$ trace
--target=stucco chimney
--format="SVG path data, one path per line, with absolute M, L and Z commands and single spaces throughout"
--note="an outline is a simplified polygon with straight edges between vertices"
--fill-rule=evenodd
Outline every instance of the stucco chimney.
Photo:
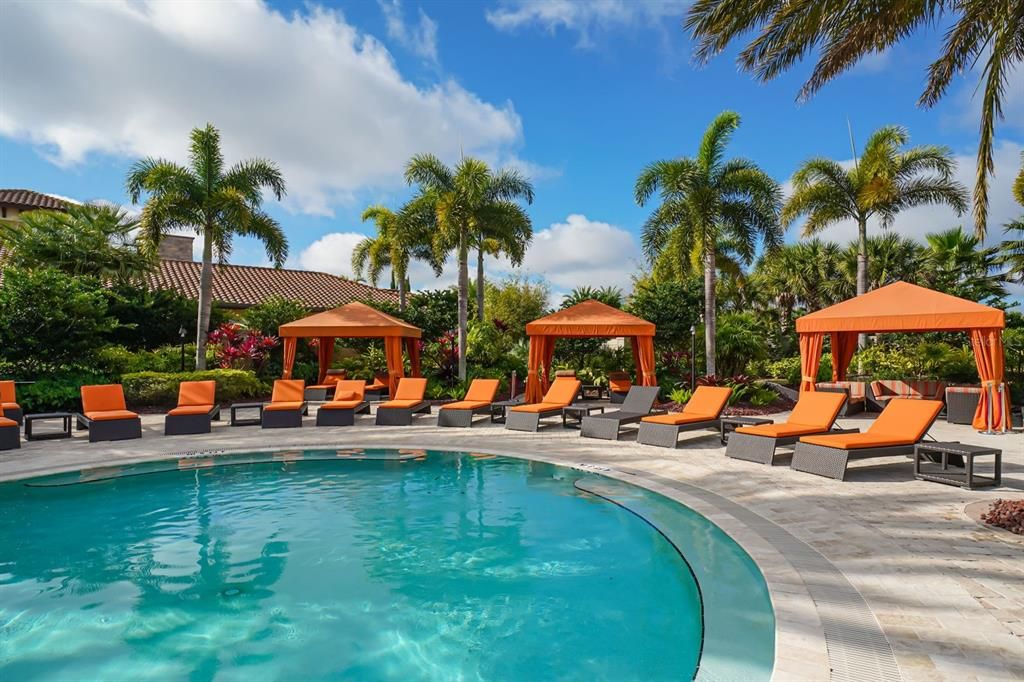
M 158 254 L 160 258 L 166 260 L 189 261 L 193 261 L 193 245 L 194 237 L 183 235 L 168 235 L 161 238 L 158 250 Z

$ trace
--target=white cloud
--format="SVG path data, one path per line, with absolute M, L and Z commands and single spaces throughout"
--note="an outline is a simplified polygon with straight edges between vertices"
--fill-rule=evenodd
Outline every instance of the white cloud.
M 300 267 L 304 269 L 322 272 L 326 272 L 347 277 L 354 277 L 351 265 L 351 254 L 357 244 L 368 235 L 352 232 L 330 233 L 325 235 L 311 244 L 299 254 L 297 260 Z
M 419 24 L 414 26 L 406 23 L 400 0 L 377 0 L 385 17 L 388 36 L 413 53 L 435 64 L 438 62 L 437 38 L 437 24 L 420 8 L 419 13 Z
M 500 30 L 511 31 L 530 25 L 538 25 L 553 33 L 563 29 L 576 34 L 579 47 L 593 47 L 593 36 L 617 27 L 649 26 L 656 25 L 669 18 L 681 20 L 690 0 L 593 0 L 586 2 L 579 0 L 504 0 L 499 7 L 486 13 L 487 21 Z
M 4 3 L 4 25 L 19 26 L 0 41 L 0 135 L 33 143 L 61 167 L 82 164 L 94 152 L 133 158 L 151 155 L 186 161 L 188 132 L 209 121 L 221 130 L 225 155 L 229 161 L 255 156 L 267 157 L 281 165 L 290 193 L 285 205 L 301 211 L 330 215 L 336 202 L 354 200 L 358 191 L 399 188 L 403 163 L 414 153 L 431 152 L 451 161 L 462 151 L 480 155 L 507 155 L 522 143 L 522 124 L 511 103 L 486 103 L 451 79 L 421 88 L 404 79 L 384 45 L 347 23 L 342 13 L 311 5 L 304 13 L 280 14 L 258 0 L 233 2 L 179 3 L 145 1 Z
M 1003 225 L 1020 216 L 1021 209 L 1012 196 L 1011 185 L 1020 165 L 1020 155 L 1024 145 L 1011 142 L 1003 142 L 996 146 L 994 155 L 996 170 L 990 184 L 989 195 L 990 200 L 988 230 L 986 243 L 995 244 L 1003 239 Z M 953 209 L 945 205 L 934 205 L 917 207 L 904 211 L 898 215 L 891 230 L 903 236 L 922 240 L 926 234 L 945 230 L 960 225 L 968 232 L 973 231 L 973 223 L 970 212 L 958 217 Z M 818 233 L 820 238 L 839 242 L 844 244 L 856 238 L 857 228 L 854 221 L 842 221 Z M 956 155 L 955 178 L 970 190 L 974 185 L 975 159 L 974 155 Z M 787 233 L 788 241 L 795 241 L 801 237 L 802 224 L 796 224 Z M 873 220 L 868 222 L 869 235 L 882 235 L 882 230 L 877 221 Z M 783 186 L 787 198 L 792 190 L 791 181 Z M 842 162 L 845 166 L 851 166 L 853 162 L 849 160 Z

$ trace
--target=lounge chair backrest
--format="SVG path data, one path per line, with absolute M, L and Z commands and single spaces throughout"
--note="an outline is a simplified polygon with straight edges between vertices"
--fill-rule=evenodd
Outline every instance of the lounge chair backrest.
M 631 386 L 620 407 L 620 411 L 635 413 L 649 413 L 658 396 L 660 389 L 658 387 Z
M 0 382 L 0 403 L 16 403 L 16 395 L 15 382 L 12 380 L 4 380 Z
M 426 378 L 413 378 L 405 377 L 400 379 L 395 394 L 392 398 L 394 400 L 423 400 L 427 384 Z
M 365 390 L 366 384 L 364 380 L 338 380 L 336 386 L 334 396 L 334 400 L 362 400 L 365 394 Z M 350 394 L 355 394 L 356 398 L 349 398 Z
M 621 371 L 609 372 L 608 376 L 609 386 L 610 390 L 620 393 L 629 391 L 632 384 L 632 379 L 628 373 Z
M 845 393 L 840 393 L 821 391 L 804 391 L 800 396 L 787 422 L 791 424 L 819 427 L 824 430 L 829 429 L 833 424 L 847 397 Z
M 719 416 L 726 405 L 732 393 L 732 388 L 728 387 L 698 386 L 682 411 L 685 414 L 692 414 L 715 417 Z
M 182 381 L 179 386 L 178 407 L 213 405 L 215 401 L 216 385 L 216 381 L 212 380 L 204 381 Z
M 305 382 L 302 380 L 275 380 L 272 393 L 271 402 L 300 402 L 304 401 L 304 396 Z
M 474 379 L 471 384 L 464 398 L 465 401 L 480 402 L 493 402 L 499 387 L 499 380 L 495 379 Z
M 122 386 L 117 384 L 82 386 L 81 391 L 82 404 L 84 413 L 103 412 L 119 410 L 125 410 L 126 406 Z
M 548 403 L 560 405 L 570 405 L 577 395 L 582 384 L 579 380 L 571 377 L 557 377 L 549 388 L 542 400 L 543 403 Z
M 931 426 L 943 406 L 942 401 L 896 398 L 890 401 L 869 428 L 867 432 L 877 435 L 888 436 L 899 439 L 907 439 L 916 442 L 923 438 Z

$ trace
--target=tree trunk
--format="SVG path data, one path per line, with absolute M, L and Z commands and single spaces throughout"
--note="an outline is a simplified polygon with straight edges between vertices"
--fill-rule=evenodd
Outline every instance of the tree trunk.
M 204 233 L 204 242 L 199 291 L 195 366 L 197 370 L 206 370 L 206 343 L 212 308 L 212 241 L 209 227 Z
M 397 275 L 398 282 L 399 302 L 399 311 L 403 313 L 406 311 L 407 301 L 407 280 L 404 272 Z
M 868 263 L 867 240 L 867 221 L 865 217 L 858 219 L 858 244 L 857 267 L 856 296 L 860 296 L 868 292 Z M 866 342 L 867 338 L 866 334 L 858 334 L 858 347 L 862 349 L 866 347 Z M 858 361 L 858 374 L 862 373 L 862 369 L 860 361 Z
M 477 318 L 480 322 L 484 320 L 484 253 L 482 247 L 478 248 L 477 269 L 477 275 L 476 279 L 477 289 L 476 295 L 477 301 Z
M 716 364 L 715 360 L 716 350 L 716 295 L 715 291 L 716 279 L 716 257 L 713 249 L 708 249 L 705 254 L 704 261 L 704 275 L 705 303 L 704 307 L 705 329 L 706 375 L 716 375 Z
M 460 381 L 465 381 L 467 374 L 466 358 L 468 323 L 468 288 L 469 284 L 468 261 L 468 249 L 465 233 L 460 238 L 458 260 L 459 265 L 458 286 L 458 350 L 459 354 L 458 363 L 458 375 Z

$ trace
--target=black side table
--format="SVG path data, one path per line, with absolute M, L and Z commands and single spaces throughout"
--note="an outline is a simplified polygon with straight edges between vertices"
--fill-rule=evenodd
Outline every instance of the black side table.
M 73 414 L 66 412 L 53 412 L 51 413 L 42 413 L 25 415 L 24 420 L 25 437 L 27 441 L 70 438 L 72 434 L 71 426 Z M 62 430 L 58 432 L 39 433 L 33 434 L 33 423 L 37 421 L 55 420 L 60 419 L 63 421 Z
M 264 405 L 262 402 L 252 402 L 248 403 L 235 403 L 230 406 L 230 426 L 235 426 L 258 425 L 262 424 L 263 409 Z M 238 410 L 258 410 L 258 416 L 254 418 L 238 418 L 237 413 Z
M 753 426 L 774 423 L 774 420 L 761 417 L 733 416 L 729 417 L 720 417 L 721 444 L 726 444 L 728 440 L 728 435 L 738 427 L 743 426 Z
M 950 442 L 918 443 L 914 449 L 914 474 L 917 479 L 958 486 L 970 490 L 980 487 L 997 486 L 1001 484 L 1001 449 Z M 994 468 L 992 477 L 985 477 L 974 474 L 974 458 L 985 456 L 994 456 Z M 964 458 L 964 473 L 959 473 L 949 470 L 949 456 Z M 940 467 L 938 470 L 930 466 L 925 470 L 921 464 Z M 934 460 L 939 455 L 939 462 Z
M 518 406 L 524 404 L 525 400 L 518 398 L 515 399 L 495 402 L 491 403 L 491 409 L 490 419 L 491 423 L 506 423 L 506 412 L 508 408 Z
M 592 405 L 571 405 L 562 408 L 562 416 L 563 428 L 568 428 L 577 429 L 581 428 L 582 418 L 595 412 L 604 413 L 604 406 Z M 567 418 L 573 419 L 575 424 L 567 424 Z
M 591 399 L 602 400 L 606 395 L 606 387 L 601 385 L 591 384 L 582 385 L 579 393 L 580 399 L 585 400 Z

